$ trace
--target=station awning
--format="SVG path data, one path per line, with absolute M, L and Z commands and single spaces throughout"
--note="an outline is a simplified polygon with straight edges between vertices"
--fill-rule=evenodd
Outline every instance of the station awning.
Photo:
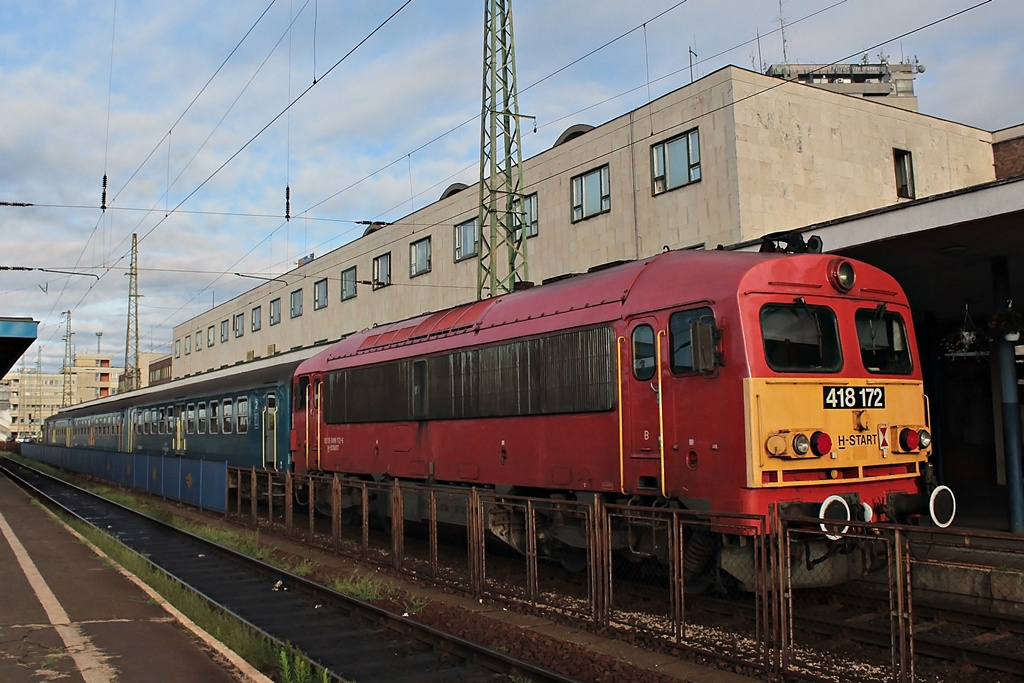
M 29 318 L 22 318 L 0 317 L 0 377 L 6 374 L 17 362 L 37 337 L 38 322 Z

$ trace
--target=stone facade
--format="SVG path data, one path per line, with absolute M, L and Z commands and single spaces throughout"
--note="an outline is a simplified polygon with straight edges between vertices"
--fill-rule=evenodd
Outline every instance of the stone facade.
M 534 282 L 618 260 L 642 258 L 668 248 L 713 248 L 995 180 L 991 133 L 881 103 L 727 67 L 524 161 L 524 195 L 535 195 L 538 219 L 537 235 L 526 240 L 530 279 Z M 354 331 L 475 300 L 477 293 L 477 259 L 455 259 L 456 226 L 477 216 L 479 198 L 476 185 L 438 201 L 294 269 L 174 328 L 173 376 L 181 377 L 337 338 Z M 573 180 L 585 174 L 596 188 L 603 168 L 607 168 L 606 209 L 574 221 Z M 674 188 L 655 192 L 658 145 L 667 145 L 675 178 L 690 176 Z M 410 270 L 412 243 L 430 238 L 430 270 L 412 277 Z M 391 284 L 374 288 L 374 259 L 390 254 Z M 342 301 L 341 272 L 356 267 L 355 296 Z M 679 153 L 685 140 L 693 141 L 696 150 L 680 163 Z M 911 182 L 898 188 L 898 164 L 904 163 Z M 301 314 L 293 317 L 290 304 L 294 292 L 302 304 Z M 271 307 L 279 306 L 280 320 L 271 321 Z M 327 295 L 314 307 L 318 289 Z

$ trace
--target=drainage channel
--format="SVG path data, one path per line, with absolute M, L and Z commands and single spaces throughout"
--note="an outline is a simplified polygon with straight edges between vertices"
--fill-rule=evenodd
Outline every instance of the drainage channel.
M 423 625 L 372 605 L 336 592 L 170 526 L 13 461 L 0 458 L 0 470 L 30 492 L 113 537 L 220 608 L 281 643 L 288 643 L 341 680 L 385 680 L 401 682 L 495 681 L 496 673 L 522 681 L 566 683 L 573 680 L 529 663 Z

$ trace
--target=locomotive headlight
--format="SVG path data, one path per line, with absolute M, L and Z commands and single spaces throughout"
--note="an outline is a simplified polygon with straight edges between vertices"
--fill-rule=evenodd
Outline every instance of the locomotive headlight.
M 919 445 L 920 449 L 927 449 L 931 444 L 932 439 L 929 431 L 925 429 L 918 430 Z
M 902 451 L 916 451 L 920 446 L 920 433 L 916 430 L 907 428 L 903 428 L 899 434 L 899 444 Z
M 804 433 L 798 433 L 793 438 L 792 444 L 795 453 L 801 456 L 807 454 L 811 446 L 810 440 Z
M 843 293 L 849 292 L 854 286 L 856 277 L 854 269 L 852 264 L 844 259 L 834 259 L 828 263 L 828 279 L 834 288 Z

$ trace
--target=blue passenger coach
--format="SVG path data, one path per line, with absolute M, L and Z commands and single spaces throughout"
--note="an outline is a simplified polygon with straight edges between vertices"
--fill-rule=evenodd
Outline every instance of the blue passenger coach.
M 291 388 L 293 373 L 299 363 L 316 350 L 306 349 L 302 351 L 249 362 L 160 385 L 100 399 L 65 409 L 45 420 L 43 442 L 51 445 L 139 454 L 168 455 L 224 461 L 230 466 L 287 470 L 292 467 L 289 449 Z

